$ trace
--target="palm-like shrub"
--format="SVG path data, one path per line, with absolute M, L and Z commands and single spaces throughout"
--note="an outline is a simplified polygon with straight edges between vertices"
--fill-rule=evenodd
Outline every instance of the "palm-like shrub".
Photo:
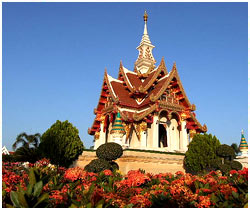
M 33 135 L 29 135 L 24 132 L 20 134 L 19 134 L 16 139 L 16 140 L 12 146 L 13 150 L 16 150 L 18 144 L 22 144 L 23 147 L 31 148 L 33 146 L 35 148 L 37 148 L 39 145 L 40 140 L 41 136 L 39 133 L 37 133 Z

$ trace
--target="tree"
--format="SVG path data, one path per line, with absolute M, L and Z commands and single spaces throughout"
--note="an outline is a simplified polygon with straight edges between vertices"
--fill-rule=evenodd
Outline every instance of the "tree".
M 216 136 L 212 136 L 211 134 L 196 134 L 193 139 L 190 143 L 188 147 L 188 150 L 185 155 L 184 162 L 184 167 L 188 173 L 195 173 L 200 172 L 204 170 L 211 170 L 215 161 L 219 159 L 216 153 L 216 150 L 220 143 Z
M 40 140 L 41 136 L 40 132 L 33 135 L 28 135 L 24 132 L 20 134 L 19 134 L 16 139 L 16 140 L 12 146 L 13 150 L 15 151 L 17 147 L 17 145 L 21 143 L 22 145 L 23 146 L 29 148 L 32 146 L 35 148 L 37 148 L 39 145 Z
M 65 167 L 69 167 L 78 157 L 78 156 L 82 154 L 84 147 L 82 142 L 79 136 L 79 132 L 77 128 L 67 121 L 62 122 L 58 120 L 42 135 L 41 140 L 41 142 L 39 146 L 39 150 L 41 151 L 43 157 L 49 158 L 52 164 L 60 165 Z
M 12 147 L 15 152 L 12 156 L 13 161 L 24 162 L 28 161 L 29 162 L 33 163 L 37 161 L 40 157 L 38 149 L 39 144 L 41 136 L 40 133 L 37 133 L 33 135 L 29 135 L 24 132 L 17 136 L 16 140 L 12 146 Z M 23 145 L 17 148 L 18 143 Z
M 240 151 L 240 150 L 237 144 L 236 143 L 232 143 L 234 144 L 231 144 L 231 146 L 234 150 L 236 156 L 239 155 Z

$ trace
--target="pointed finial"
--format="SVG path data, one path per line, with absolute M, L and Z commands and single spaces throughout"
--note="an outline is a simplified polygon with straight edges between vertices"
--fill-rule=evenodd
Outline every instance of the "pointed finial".
M 244 132 L 242 128 L 241 134 L 244 134 Z
M 121 69 L 123 65 L 122 64 L 122 60 L 120 60 L 120 67 Z
M 146 10 L 145 10 L 143 18 L 145 22 L 147 22 L 148 16 Z

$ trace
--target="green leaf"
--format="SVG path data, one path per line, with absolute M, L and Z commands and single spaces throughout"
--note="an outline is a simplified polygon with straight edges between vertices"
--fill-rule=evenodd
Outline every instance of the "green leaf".
M 31 185 L 35 185 L 36 181 L 35 173 L 34 172 L 34 168 L 31 168 L 29 174 L 29 182 Z
M 239 194 L 233 191 L 232 192 L 233 197 L 237 199 L 239 196 Z
M 78 208 L 78 206 L 72 203 L 69 208 Z
M 43 184 L 42 180 L 41 182 L 40 180 L 39 182 L 35 184 L 34 189 L 34 193 L 32 194 L 36 197 L 38 197 L 40 194 L 42 190 Z
M 88 203 L 86 206 L 86 208 L 91 208 L 92 207 L 91 203 Z
M 14 191 L 11 191 L 10 193 L 10 197 L 12 202 L 14 206 L 14 207 L 21 208 L 20 204 L 19 203 L 18 197 L 18 193 Z
M 104 200 L 101 200 L 96 204 L 96 208 L 102 208 L 104 203 Z
M 39 197 L 37 202 L 33 207 L 33 208 L 37 207 L 40 203 L 45 202 L 45 200 L 49 199 L 49 194 L 47 193 L 42 194 L 40 197 Z
M 6 207 L 9 208 L 13 208 L 15 207 L 9 204 L 6 204 Z
M 33 185 L 29 184 L 27 188 L 26 194 L 30 197 L 32 193 L 33 187 Z
M 19 203 L 22 208 L 28 208 L 29 206 L 26 200 L 24 194 L 25 196 L 25 193 L 19 192 L 18 193 L 18 197 Z

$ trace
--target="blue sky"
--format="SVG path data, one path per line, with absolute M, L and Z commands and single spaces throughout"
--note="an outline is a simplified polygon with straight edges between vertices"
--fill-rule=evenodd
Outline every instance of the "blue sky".
M 230 144 L 234 142 L 239 144 L 242 128 L 247 139 L 248 117 L 247 85 L 248 77 L 248 10 L 247 3 L 3 3 L 2 30 L 3 75 L 2 94 L 2 123 L 3 145 L 10 149 L 17 135 L 23 132 L 30 134 L 45 132 L 56 120 L 68 120 L 78 128 L 81 140 L 87 148 L 93 145 L 93 137 L 87 134 L 87 130 L 92 124 L 94 117 L 93 111 L 97 104 L 102 84 L 105 66 L 110 75 L 117 78 L 120 60 L 126 68 L 133 70 L 134 63 L 138 55 L 136 48 L 139 44 L 142 36 L 144 24 L 142 17 L 145 9 L 149 12 L 148 31 L 152 44 L 156 46 L 153 53 L 158 65 L 163 55 L 169 72 L 175 60 L 179 74 L 186 93 L 191 103 L 196 105 L 196 115 L 201 124 L 206 123 L 209 132 L 217 136 L 221 143 Z

